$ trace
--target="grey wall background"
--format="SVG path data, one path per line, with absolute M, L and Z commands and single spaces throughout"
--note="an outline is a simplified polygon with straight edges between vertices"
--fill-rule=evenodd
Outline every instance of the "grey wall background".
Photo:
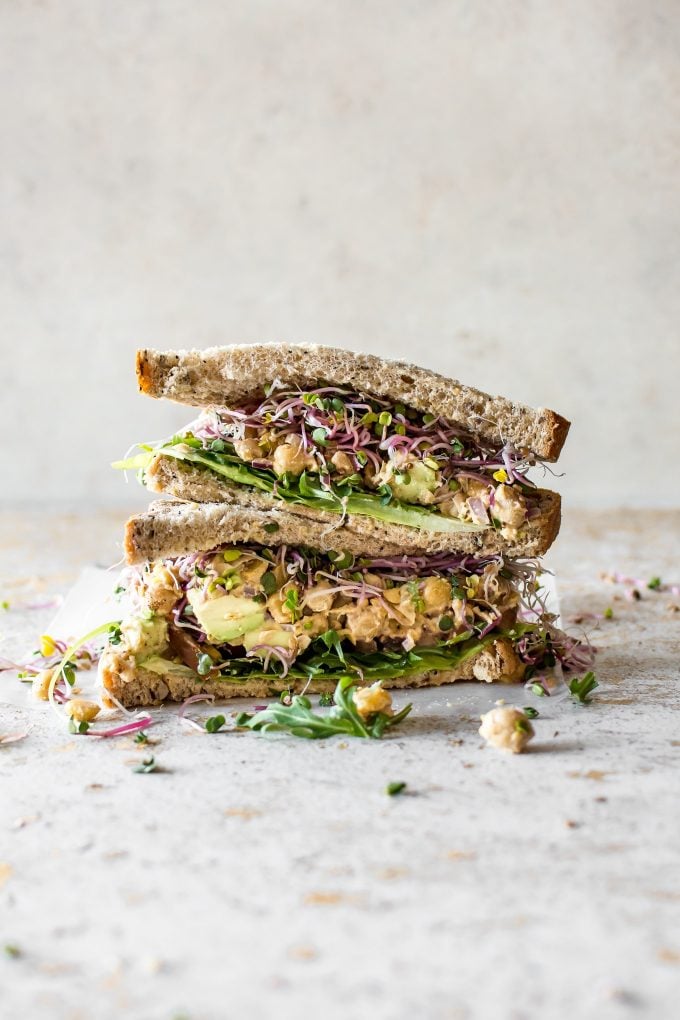
M 231 341 L 312 340 L 409 358 L 525 402 L 552 406 L 575 421 L 564 455 L 562 489 L 571 504 L 671 504 L 680 498 L 678 451 L 680 355 L 680 5 L 676 2 L 585 0 L 556 3 L 525 0 L 378 0 L 234 2 L 227 0 L 5 0 L 0 6 L 0 309 L 2 360 L 0 473 L 4 499 L 127 501 L 136 493 L 106 466 L 134 440 L 159 437 L 185 422 L 192 412 L 137 396 L 132 357 L 136 345 L 201 346 Z

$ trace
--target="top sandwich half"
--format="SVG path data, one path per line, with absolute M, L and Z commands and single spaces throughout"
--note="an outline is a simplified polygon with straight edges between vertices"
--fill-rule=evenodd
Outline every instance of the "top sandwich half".
M 559 530 L 560 504 L 558 495 L 536 487 L 526 474 L 532 464 L 557 460 L 570 424 L 552 410 L 532 408 L 492 396 L 417 366 L 315 345 L 260 344 L 174 352 L 138 351 L 137 372 L 141 392 L 203 408 L 197 419 L 178 434 L 159 444 L 141 447 L 142 453 L 115 466 L 138 469 L 147 488 L 189 501 L 234 503 L 261 510 L 285 505 L 289 512 L 335 527 L 348 520 L 372 548 L 381 543 L 422 551 L 503 552 L 509 555 L 542 555 Z

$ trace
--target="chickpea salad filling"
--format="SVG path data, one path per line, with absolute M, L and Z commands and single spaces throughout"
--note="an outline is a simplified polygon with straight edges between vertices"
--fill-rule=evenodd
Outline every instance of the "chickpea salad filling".
M 487 444 L 450 420 L 336 386 L 324 385 L 309 391 L 286 388 L 276 381 L 263 395 L 238 408 L 208 408 L 182 432 L 156 445 L 140 445 L 141 453 L 113 464 L 118 469 L 139 469 L 141 477 L 160 454 L 213 473 L 228 484 L 259 490 L 284 501 L 344 514 L 358 514 L 434 532 L 481 531 L 495 527 L 505 539 L 515 539 L 523 526 L 540 512 L 538 491 L 526 472 L 538 459 L 514 448 L 510 443 Z
M 121 582 L 133 612 L 122 624 L 116 648 L 121 671 L 139 666 L 154 672 L 237 683 L 254 677 L 337 680 L 348 676 L 363 682 L 451 669 L 493 644 L 503 660 L 502 679 L 509 681 L 523 680 L 538 670 L 561 663 L 567 671 L 579 669 L 590 657 L 590 650 L 558 629 L 543 603 L 538 561 L 505 559 L 501 555 L 478 557 L 448 554 L 375 558 L 281 546 L 269 548 L 247 544 L 222 546 L 212 551 L 165 559 L 126 569 Z M 501 678 L 487 672 L 482 655 L 473 675 L 482 681 Z

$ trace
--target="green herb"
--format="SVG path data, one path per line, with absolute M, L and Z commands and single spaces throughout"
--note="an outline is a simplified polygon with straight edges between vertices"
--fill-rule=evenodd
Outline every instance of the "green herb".
M 272 571 L 266 571 L 260 579 L 260 583 L 266 594 L 271 595 L 278 590 L 279 585 L 275 575 Z
M 280 703 L 286 706 L 290 706 L 292 699 L 292 695 L 290 689 L 286 689 L 281 691 L 279 695 L 279 699 Z
M 70 717 L 68 725 L 69 732 L 76 734 L 86 734 L 90 727 L 90 723 L 84 720 L 80 722 Z
M 612 619 L 614 616 L 613 608 L 609 607 L 605 609 L 604 614 L 604 618 L 607 619 Z
M 541 697 L 544 696 L 548 696 L 548 692 L 541 682 L 533 682 L 530 687 L 531 692 L 537 696 Z
M 443 631 L 449 631 L 453 628 L 454 624 L 453 619 L 449 616 L 445 616 L 440 617 L 438 624 L 439 629 Z
M 402 423 L 396 423 L 394 427 L 394 432 L 399 435 L 403 436 L 406 435 L 406 426 Z
M 423 416 L 423 424 L 427 426 L 433 423 L 436 419 L 435 415 L 426 412 Z
M 347 569 L 352 567 L 354 563 L 354 558 L 351 553 L 345 552 L 341 553 L 335 552 L 329 552 L 328 556 L 333 565 L 339 570 Z
M 464 449 L 463 443 L 457 438 L 451 441 L 451 446 L 454 452 L 460 455 L 463 453 Z
M 310 739 L 320 739 L 338 735 L 377 739 L 382 738 L 385 731 L 401 722 L 411 710 L 412 705 L 408 705 L 398 713 L 392 716 L 378 712 L 371 720 L 370 724 L 361 717 L 354 702 L 353 693 L 356 683 L 353 677 L 344 677 L 339 681 L 333 696 L 334 706 L 328 714 L 321 716 L 313 713 L 310 699 L 302 695 L 296 695 L 292 697 L 290 706 L 275 704 L 255 714 L 241 713 L 236 718 L 237 726 L 263 732 L 285 731 L 294 736 Z
M 72 662 L 65 662 L 62 666 L 60 672 L 66 682 L 71 686 L 73 686 L 75 682 L 75 673 L 77 666 Z
M 538 710 L 530 706 L 528 706 L 523 708 L 523 711 L 527 718 L 531 719 L 536 718 L 539 716 Z
M 256 594 L 258 595 L 253 596 L 252 600 L 253 602 L 261 605 L 266 604 L 267 599 L 265 594 L 261 593 Z
M 300 619 L 302 614 L 299 608 L 299 598 L 297 590 L 291 587 L 288 591 L 283 602 L 283 606 L 290 614 L 292 621 L 295 622 Z
M 340 414 L 344 413 L 344 405 L 343 401 L 336 397 L 331 400 L 331 406 L 333 410 Z
M 219 714 L 215 716 L 207 718 L 205 721 L 205 728 L 208 733 L 217 733 L 225 724 L 226 720 L 224 715 Z
M 381 484 L 377 491 L 380 497 L 380 501 L 381 505 L 386 506 L 391 502 L 393 498 L 393 494 L 390 486 L 386 484 Z
M 651 590 L 658 590 L 661 586 L 662 582 L 660 577 L 656 576 L 651 578 L 646 587 Z
M 327 445 L 328 430 L 322 427 L 318 427 L 313 430 L 311 435 L 314 442 L 318 445 L 324 447 Z
M 225 562 L 234 562 L 240 558 L 242 554 L 241 550 L 235 548 L 233 549 L 229 549 L 224 551 L 222 555 Z
M 9 957 L 14 959 L 19 958 L 22 954 L 22 950 L 15 944 L 4 944 L 4 951 L 5 955 Z
M 153 756 L 144 759 L 140 764 L 133 767 L 132 770 L 135 773 L 150 773 L 157 770 L 158 766 Z
M 141 731 L 137 733 L 134 739 L 134 742 L 141 745 L 148 743 L 148 736 L 145 731 Z
M 531 726 L 527 718 L 520 718 L 516 719 L 514 727 L 517 731 L 527 734 L 531 733 Z
M 424 612 L 425 604 L 421 594 L 418 581 L 414 580 L 408 581 L 406 586 L 411 598 L 412 604 L 417 612 Z
M 594 689 L 598 687 L 599 685 L 594 673 L 590 670 L 581 678 L 573 678 L 569 684 L 569 690 L 573 697 L 581 704 L 586 704 L 591 700 L 590 695 Z
M 357 460 L 361 467 L 363 467 L 368 463 L 368 458 L 364 451 L 358 451 L 355 456 Z
M 199 656 L 196 670 L 199 676 L 205 676 L 209 674 L 214 665 L 212 658 L 208 655 L 203 653 Z
M 114 595 L 118 596 L 126 591 L 126 588 L 122 585 L 118 584 L 114 589 Z
M 389 796 L 395 796 L 401 794 L 405 790 L 407 786 L 407 782 L 398 781 L 387 783 L 385 792 Z
M 117 645 L 121 643 L 122 639 L 122 633 L 121 628 L 118 624 L 113 624 L 109 632 L 109 643 L 113 645 Z
M 378 421 L 379 425 L 384 427 L 389 426 L 392 422 L 392 416 L 388 411 L 384 411 L 379 414 Z
M 333 695 L 329 692 L 323 692 L 319 697 L 319 703 L 318 701 L 320 707 L 329 707 L 333 705 Z
M 225 442 L 221 439 L 216 439 L 211 443 L 209 448 L 212 452 L 216 452 L 220 453 L 224 452 L 227 448 Z
M 194 567 L 194 573 L 197 578 L 203 579 L 208 576 L 207 572 L 203 570 L 196 564 Z
M 278 523 L 274 522 L 271 522 L 264 525 L 264 531 L 270 534 L 272 534 L 278 531 L 280 527 Z

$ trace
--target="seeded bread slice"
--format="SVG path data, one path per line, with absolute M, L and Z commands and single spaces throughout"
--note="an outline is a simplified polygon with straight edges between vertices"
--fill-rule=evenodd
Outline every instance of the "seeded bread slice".
M 448 417 L 476 435 L 493 443 L 512 442 L 516 447 L 549 461 L 557 460 L 571 424 L 554 411 L 544 408 L 534 409 L 499 396 L 493 396 L 431 371 L 411 364 L 335 348 L 308 344 L 252 344 L 184 351 L 166 352 L 145 349 L 137 351 L 137 375 L 140 390 L 153 398 L 165 397 L 178 402 L 200 407 L 210 405 L 236 407 L 248 398 L 262 394 L 263 387 L 274 380 L 307 389 L 318 385 L 320 381 L 346 387 L 404 404 L 422 412 Z
M 277 695 L 284 690 L 300 693 L 303 687 L 307 693 L 315 694 L 334 691 L 334 681 L 313 680 L 309 683 L 302 680 L 293 681 L 274 675 L 267 679 L 254 679 L 239 683 L 207 679 L 170 672 L 161 674 L 138 665 L 130 652 L 117 646 L 108 646 L 101 657 L 99 674 L 103 687 L 103 702 L 108 707 L 114 707 L 115 703 L 109 695 L 128 708 L 158 705 L 165 701 L 181 702 L 195 694 L 208 694 L 220 699 L 247 698 L 264 698 Z M 444 671 L 432 671 L 406 677 L 398 677 L 381 681 L 384 688 L 404 688 L 436 686 L 461 680 L 478 680 L 486 682 L 514 683 L 523 679 L 526 669 L 520 661 L 507 638 L 500 638 L 453 669 Z
M 559 532 L 561 500 L 559 494 L 540 489 L 540 513 L 521 528 L 516 539 L 505 539 L 495 528 L 477 532 L 434 533 L 403 525 L 383 522 L 366 516 L 350 515 L 343 521 L 339 514 L 284 502 L 266 493 L 224 483 L 210 471 L 159 455 L 146 471 L 146 484 L 153 491 L 162 492 L 184 502 L 154 502 L 147 512 L 131 518 L 127 526 L 125 546 L 129 562 L 196 551 L 204 551 L 229 541 L 251 541 L 272 544 L 272 535 L 262 530 L 265 523 L 279 523 L 279 542 L 368 555 L 420 554 L 447 551 L 479 555 L 501 553 L 510 556 L 541 556 L 547 551 Z
M 124 553 L 129 564 L 211 550 L 227 543 L 248 542 L 268 546 L 306 546 L 324 551 L 352 553 L 357 556 L 393 556 L 448 552 L 481 556 L 502 553 L 508 556 L 541 556 L 553 543 L 560 527 L 560 498 L 558 494 L 540 490 L 540 515 L 526 523 L 515 541 L 508 541 L 493 529 L 446 534 L 425 533 L 414 528 L 353 515 L 343 521 L 340 515 L 274 501 L 267 495 L 234 491 L 218 502 L 202 503 L 162 500 L 152 503 L 146 511 L 129 518 L 125 527 Z

